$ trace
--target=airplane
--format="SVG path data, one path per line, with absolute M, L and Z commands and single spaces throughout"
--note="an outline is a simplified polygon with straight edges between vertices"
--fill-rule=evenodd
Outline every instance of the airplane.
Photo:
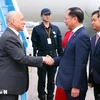
M 94 33 L 91 27 L 91 12 L 94 12 L 92 11 L 97 10 L 100 5 L 98 4 L 100 4 L 100 0 L 84 0 L 84 2 L 80 0 L 27 0 L 29 1 L 25 0 L 17 0 L 16 1 L 17 3 L 20 10 L 23 14 L 25 18 L 26 23 L 27 23 L 31 24 L 36 25 L 41 21 L 41 17 L 40 15 L 41 9 L 46 8 L 50 8 L 52 13 L 52 23 L 56 24 L 60 29 L 62 33 L 62 37 L 67 30 L 68 30 L 65 24 L 64 23 L 64 17 L 67 9 L 71 7 L 75 7 L 75 6 L 79 7 L 84 11 L 85 17 L 84 23 L 83 23 L 86 28 L 91 35 Z M 36 76 L 34 78 L 34 75 L 32 71 L 35 71 L 31 69 L 29 70 L 30 75 L 30 79 L 29 92 L 27 92 L 27 100 L 38 100 L 37 97 L 36 84 L 37 80 Z M 31 49 L 30 47 L 28 51 L 32 51 L 32 47 Z M 88 96 L 91 97 L 93 96 L 93 92 L 92 94 Z M 15 1 L 15 0 L 12 0 L 14 1 Z M 36 74 L 36 70 L 35 73 Z M 88 100 L 88 98 L 86 99 Z M 93 100 L 92 98 L 91 100 Z
M 100 0 L 83 0 L 85 1 L 77 0 L 73 1 L 75 0 L 27 0 L 29 1 L 21 0 L 16 0 L 17 3 L 20 10 L 23 14 L 25 18 L 26 21 L 37 22 L 41 21 L 41 17 L 40 15 L 41 9 L 46 8 L 50 8 L 50 9 L 52 13 L 52 19 L 51 21 L 59 27 L 63 35 L 67 30 L 68 30 L 65 24 L 64 23 L 64 17 L 67 9 L 71 7 L 80 7 L 84 12 L 85 16 L 84 23 L 83 23 L 90 35 L 91 35 L 95 32 L 92 30 L 91 23 L 91 14 L 94 10 L 98 10 L 100 2 Z

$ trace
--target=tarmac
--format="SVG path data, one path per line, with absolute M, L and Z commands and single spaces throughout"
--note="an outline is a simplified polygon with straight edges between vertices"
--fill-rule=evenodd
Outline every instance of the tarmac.
M 37 68 L 31 67 L 29 67 L 29 88 L 26 94 L 26 100 L 40 100 L 38 99 L 37 88 L 37 83 L 38 79 L 37 74 Z M 93 89 L 92 88 L 88 88 L 87 95 L 86 94 L 86 99 L 84 100 L 94 100 L 93 91 Z M 56 88 L 55 89 L 56 91 Z

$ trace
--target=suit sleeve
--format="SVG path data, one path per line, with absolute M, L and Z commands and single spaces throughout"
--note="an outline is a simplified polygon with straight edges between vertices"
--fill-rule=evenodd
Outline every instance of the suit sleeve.
M 61 56 L 63 51 L 62 46 L 62 38 L 61 33 L 58 27 L 57 38 L 57 45 L 58 55 Z
M 54 60 L 54 64 L 55 66 L 59 66 L 60 62 L 61 56 L 60 56 L 53 58 Z
M 93 83 L 93 78 L 92 69 L 91 62 L 92 52 L 92 48 L 90 52 L 90 56 L 89 59 L 90 57 L 89 68 L 89 74 L 88 83 Z
M 20 42 L 15 38 L 17 37 L 9 37 L 6 42 L 5 50 L 12 59 L 18 63 L 25 65 L 33 66 L 38 67 L 42 67 L 42 63 L 43 61 L 42 57 L 36 57 L 32 56 L 34 57 L 30 56 L 27 56 L 24 51 L 23 47 Z
M 39 37 L 37 32 L 36 31 L 36 27 L 34 27 L 32 33 L 31 39 L 33 48 L 33 55 L 36 56 L 37 47 L 38 41 L 38 37 Z
M 87 70 L 86 68 L 89 54 L 90 50 L 90 38 L 86 35 L 82 35 L 77 39 L 75 47 L 75 67 L 73 80 L 72 85 L 72 87 L 77 88 L 81 88 L 82 83 L 83 85 L 82 80 L 83 80 L 87 82 L 86 78 L 87 80 L 86 76 L 87 77 L 86 69 Z

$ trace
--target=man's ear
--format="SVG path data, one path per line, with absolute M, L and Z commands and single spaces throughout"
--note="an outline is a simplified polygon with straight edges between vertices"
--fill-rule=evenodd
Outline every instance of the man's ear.
M 15 23 L 14 18 L 13 20 L 12 18 L 11 22 L 14 26 Z
M 75 23 L 78 19 L 76 16 L 72 18 L 74 19 Z

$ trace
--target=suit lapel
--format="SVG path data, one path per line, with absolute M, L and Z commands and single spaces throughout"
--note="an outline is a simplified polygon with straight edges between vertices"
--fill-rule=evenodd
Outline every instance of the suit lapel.
M 91 43 L 91 45 L 92 55 L 94 55 L 95 49 L 95 47 L 96 35 L 92 38 Z
M 95 55 L 96 52 L 100 43 L 100 37 L 98 40 L 96 46 L 95 43 L 96 39 L 96 35 L 92 38 L 91 43 L 92 55 Z
M 77 35 L 76 31 L 72 36 L 68 42 L 66 46 L 68 46 L 76 36 Z
M 65 47 L 63 54 L 64 54 L 64 53 L 70 44 L 73 40 L 78 34 L 80 32 L 76 31 L 71 37 L 69 41 L 68 41 L 66 46 Z
M 99 38 L 95 47 L 94 54 L 95 54 L 99 46 L 100 42 L 100 38 Z
M 8 30 L 12 36 L 16 37 L 16 38 L 22 46 L 22 47 L 24 50 L 25 51 L 24 45 L 23 44 L 19 37 L 9 28 L 7 28 L 7 32 Z
M 82 27 L 76 31 L 72 36 L 65 47 L 64 51 L 62 55 L 63 55 L 66 50 L 72 41 L 75 39 L 82 29 L 84 29 L 84 27 Z

